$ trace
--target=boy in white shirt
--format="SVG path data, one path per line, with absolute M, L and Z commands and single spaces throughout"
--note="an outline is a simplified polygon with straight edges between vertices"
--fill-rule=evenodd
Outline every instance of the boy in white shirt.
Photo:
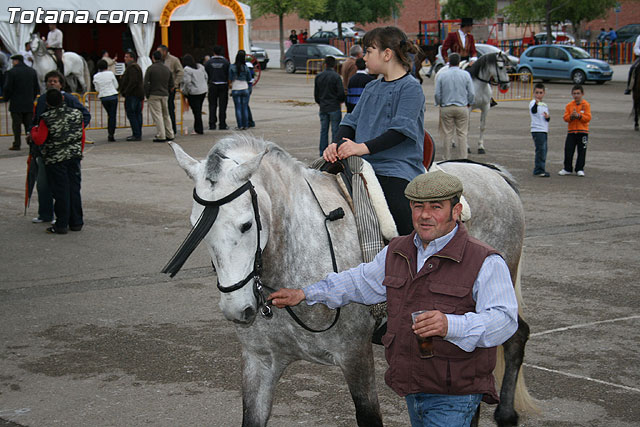
M 529 110 L 531 118 L 531 132 L 535 146 L 535 157 L 533 175 L 540 177 L 549 177 L 550 175 L 545 168 L 547 148 L 547 138 L 550 118 L 548 106 L 542 100 L 545 94 L 545 86 L 541 83 L 537 83 L 534 88 L 534 98 L 529 105 Z

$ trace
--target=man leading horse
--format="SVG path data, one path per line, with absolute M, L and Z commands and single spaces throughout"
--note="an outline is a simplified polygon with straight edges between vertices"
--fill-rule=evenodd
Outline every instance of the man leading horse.
M 389 367 L 385 376 L 386 383 L 398 394 L 405 397 L 412 427 L 439 425 L 458 427 L 469 426 L 481 400 L 497 404 L 498 398 L 492 373 L 496 362 L 496 347 L 510 338 L 518 327 L 518 313 L 516 297 L 506 262 L 496 250 L 469 235 L 466 228 L 459 220 L 462 208 L 459 202 L 463 189 L 462 182 L 456 177 L 439 170 L 415 177 L 405 189 L 405 195 L 410 201 L 414 233 L 394 239 L 370 262 L 337 274 L 333 273 L 319 282 L 301 289 L 280 289 L 268 297 L 276 307 L 294 306 L 306 299 L 308 305 L 321 303 L 334 308 L 350 303 L 373 304 L 386 301 L 388 305 L 388 328 L 383 340 Z M 417 338 L 431 338 L 432 350 L 430 354 L 423 354 Z

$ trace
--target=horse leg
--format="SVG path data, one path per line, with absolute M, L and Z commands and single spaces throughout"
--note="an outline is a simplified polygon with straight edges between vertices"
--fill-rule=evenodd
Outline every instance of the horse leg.
M 505 364 L 505 369 L 500 392 L 500 401 L 494 413 L 494 418 L 498 426 L 518 426 L 518 415 L 514 408 L 514 400 L 516 389 L 516 384 L 518 376 L 524 357 L 526 343 L 529 337 L 529 326 L 519 315 L 518 320 L 518 328 L 515 334 L 507 341 L 503 344 Z
M 367 343 L 364 347 L 363 351 L 350 356 L 345 362 L 341 364 L 341 367 L 355 405 L 357 425 L 363 427 L 374 427 L 383 426 L 382 420 L 375 383 L 375 376 L 373 354 L 371 344 Z
M 485 154 L 486 152 L 483 144 L 484 140 L 484 133 L 486 126 L 486 117 L 488 112 L 488 108 L 486 104 L 484 105 L 483 105 L 481 109 L 480 124 L 480 133 L 478 143 L 478 154 Z
M 265 427 L 269 418 L 272 407 L 273 397 L 276 385 L 287 364 L 276 363 L 271 355 L 257 355 L 243 350 L 243 385 L 242 389 L 243 399 L 243 416 L 242 427 Z

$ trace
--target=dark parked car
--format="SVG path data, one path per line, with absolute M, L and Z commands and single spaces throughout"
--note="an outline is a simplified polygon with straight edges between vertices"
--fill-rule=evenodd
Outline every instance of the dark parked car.
M 312 35 L 307 39 L 307 43 L 329 44 L 330 39 L 338 38 L 337 32 L 327 31 L 320 30 Z
M 576 84 L 581 84 L 588 80 L 601 84 L 612 79 L 613 72 L 608 63 L 591 57 L 586 51 L 580 48 L 568 45 L 542 45 L 529 47 L 521 56 L 517 71 L 521 73 L 531 73 L 534 78 L 539 78 L 545 81 L 556 79 L 566 79 L 571 80 Z
M 617 36 L 617 42 L 634 42 L 639 34 L 640 36 L 640 24 L 630 24 L 619 28 L 616 32 Z
M 260 68 L 263 70 L 267 68 L 267 65 L 269 61 L 269 58 L 267 53 L 265 49 L 255 46 L 251 46 L 251 50 L 250 54 L 260 63 Z
M 307 64 L 307 60 L 312 59 L 323 59 L 328 56 L 334 56 L 339 64 L 348 59 L 342 51 L 332 46 L 324 44 L 315 44 L 305 43 L 303 44 L 297 44 L 293 45 L 286 51 L 284 61 L 284 66 L 287 73 L 295 73 L 296 70 L 306 70 Z

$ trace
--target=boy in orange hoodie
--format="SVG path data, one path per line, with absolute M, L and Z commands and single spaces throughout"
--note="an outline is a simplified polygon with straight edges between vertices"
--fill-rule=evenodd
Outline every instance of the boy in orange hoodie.
M 590 105 L 587 101 L 583 99 L 584 91 L 582 85 L 574 85 L 571 92 L 574 101 L 569 102 L 566 106 L 563 118 L 568 124 L 568 133 L 565 141 L 564 158 L 564 168 L 557 173 L 562 176 L 567 175 L 571 175 L 574 169 L 572 165 L 574 153 L 577 147 L 577 158 L 575 168 L 577 176 L 584 177 L 584 169 L 588 139 L 589 123 L 591 119 L 591 110 Z

